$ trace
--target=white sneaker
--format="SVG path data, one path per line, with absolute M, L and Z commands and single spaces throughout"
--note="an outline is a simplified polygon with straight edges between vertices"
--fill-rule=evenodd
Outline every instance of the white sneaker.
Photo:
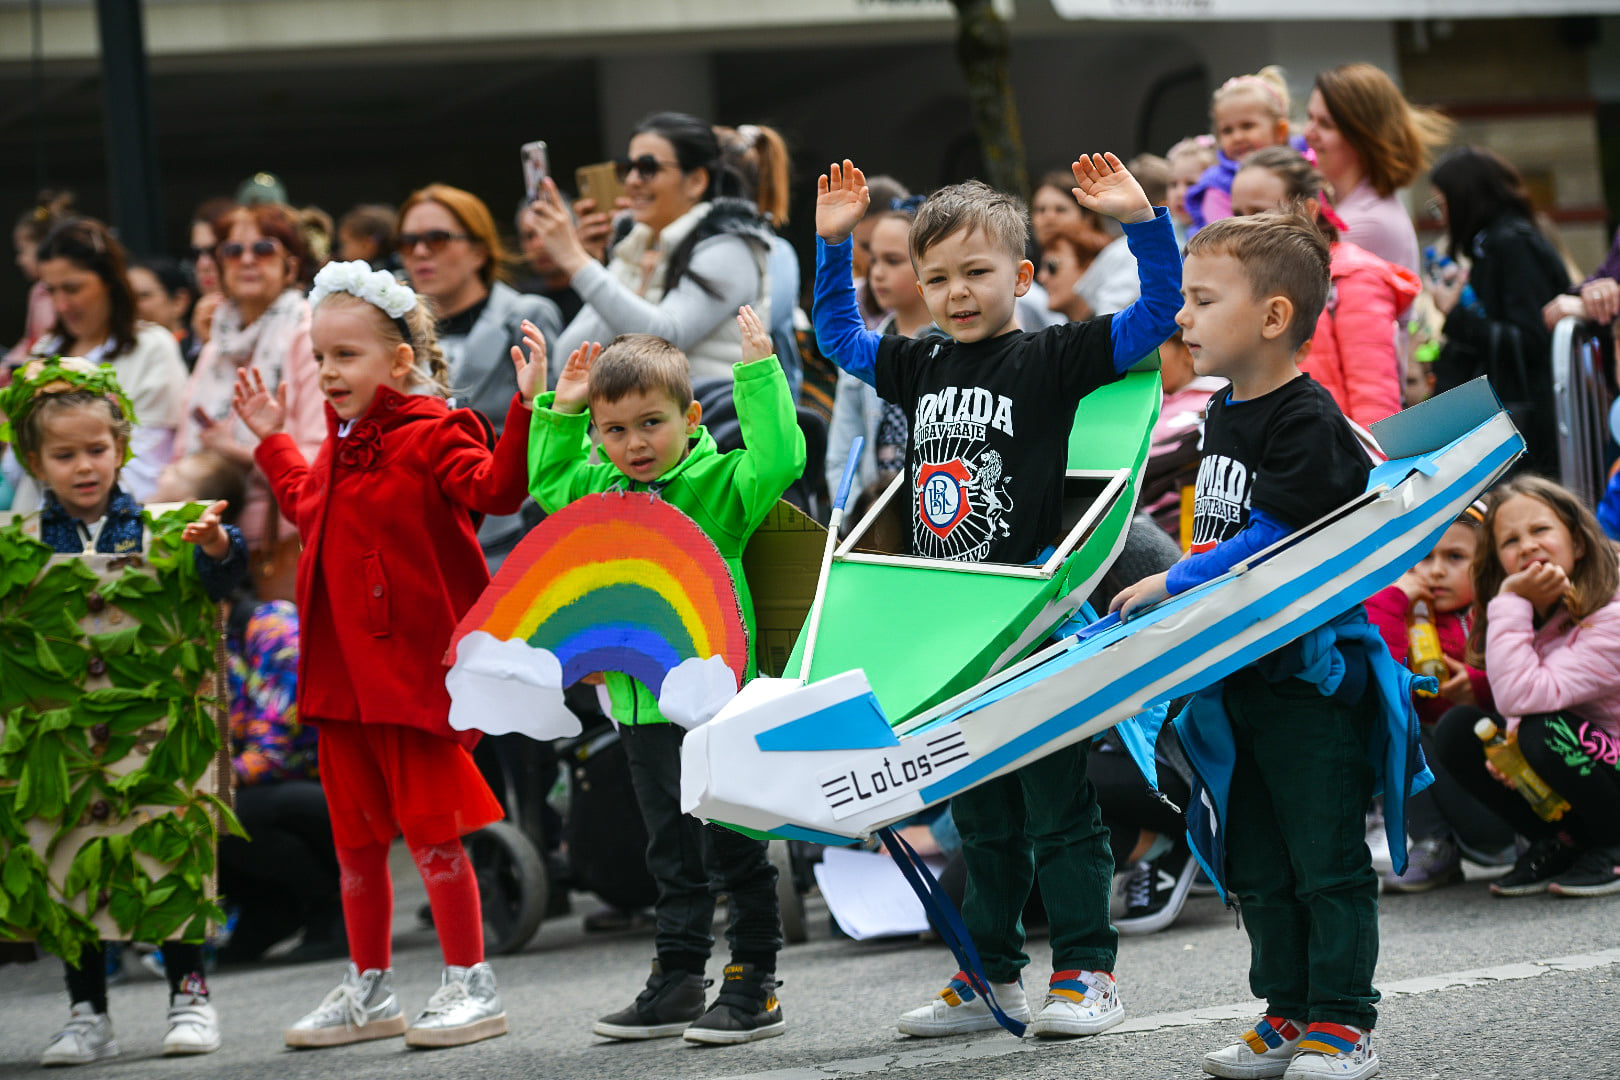
M 993 1029 L 1000 1027 L 984 997 L 976 991 L 965 973 L 959 971 L 931 1003 L 905 1013 L 896 1024 L 900 1033 L 922 1037 L 939 1037 Z M 1027 1023 L 1032 1017 L 1024 990 L 1020 982 L 990 984 L 1000 1007 L 1009 1017 Z
M 442 975 L 441 985 L 404 1034 L 407 1046 L 423 1048 L 461 1045 L 505 1034 L 508 1030 L 507 1019 L 492 970 L 486 961 L 469 967 L 447 966 Z
M 183 992 L 171 996 L 167 1017 L 168 1028 L 162 1043 L 162 1054 L 167 1055 L 188 1055 L 212 1053 L 220 1048 L 221 1036 L 217 1011 L 210 1003 L 207 995 Z
M 105 1013 L 96 1013 L 88 1002 L 72 1003 L 69 1023 L 54 1036 L 40 1058 L 41 1066 L 60 1066 L 88 1064 L 101 1059 L 117 1056 L 119 1051 L 109 1018 Z
M 1284 1076 L 1285 1080 L 1359 1080 L 1376 1075 L 1380 1070 L 1381 1062 L 1371 1047 L 1371 1031 L 1345 1025 L 1317 1022 L 1308 1027 Z
M 334 1046 L 398 1035 L 406 1031 L 406 1022 L 392 988 L 392 970 L 369 969 L 362 974 L 351 961 L 341 984 L 326 995 L 319 1006 L 284 1031 L 284 1040 L 287 1046 L 308 1048 Z
M 1282 1017 L 1264 1016 L 1239 1041 L 1205 1056 L 1202 1067 L 1207 1074 L 1234 1080 L 1258 1080 L 1284 1076 L 1305 1031 L 1299 1023 Z
M 1029 1032 L 1039 1037 L 1063 1037 L 1095 1035 L 1115 1026 L 1124 1019 L 1125 1013 L 1114 976 L 1110 973 L 1078 970 L 1054 972 L 1043 1006 L 1032 1022 Z

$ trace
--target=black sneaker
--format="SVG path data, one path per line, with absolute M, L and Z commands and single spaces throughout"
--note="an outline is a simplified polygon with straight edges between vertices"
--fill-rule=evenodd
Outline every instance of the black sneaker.
M 1583 897 L 1602 896 L 1620 893 L 1620 848 L 1590 848 L 1581 852 L 1568 869 L 1556 875 L 1547 887 L 1548 892 L 1559 896 Z
M 725 1045 L 742 1043 L 781 1035 L 786 1027 L 776 993 L 778 983 L 773 973 L 760 971 L 754 964 L 733 964 L 726 965 L 724 982 L 715 1003 L 704 1015 L 685 1030 L 684 1039 L 694 1042 Z
M 656 959 L 645 987 L 630 1007 L 602 1018 L 593 1025 L 593 1032 L 600 1036 L 617 1039 L 650 1039 L 680 1035 L 692 1023 L 704 1015 L 706 980 L 702 975 L 688 972 L 665 973 Z
M 1125 911 L 1113 923 L 1122 934 L 1145 934 L 1159 931 L 1171 925 L 1180 914 L 1199 867 L 1183 840 L 1156 858 L 1139 862 L 1127 875 L 1122 883 Z
M 1547 891 L 1550 882 L 1572 866 L 1578 855 L 1577 851 L 1556 839 L 1536 839 L 1527 850 L 1520 855 L 1508 873 L 1490 883 L 1490 891 L 1497 896 L 1512 897 L 1539 894 Z

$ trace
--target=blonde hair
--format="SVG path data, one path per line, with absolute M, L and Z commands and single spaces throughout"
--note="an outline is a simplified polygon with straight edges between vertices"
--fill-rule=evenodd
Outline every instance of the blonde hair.
M 1217 220 L 1194 234 L 1187 244 L 1187 257 L 1203 254 L 1228 254 L 1238 261 L 1257 300 L 1280 294 L 1292 303 L 1294 311 L 1288 332 L 1291 347 L 1297 349 L 1312 337 L 1330 291 L 1330 250 L 1317 224 L 1296 209 Z
M 1386 73 L 1370 63 L 1350 63 L 1319 73 L 1314 84 L 1340 133 L 1359 157 L 1368 182 L 1382 198 L 1415 181 L 1427 169 L 1431 150 L 1449 142 L 1455 133 L 1456 123 L 1436 110 L 1412 106 Z
M 1217 163 L 1218 153 L 1211 135 L 1207 135 L 1191 136 L 1179 141 L 1168 150 L 1165 157 L 1173 166 L 1177 159 L 1186 156 L 1191 156 L 1197 159 L 1202 170 Z
M 1250 95 L 1261 101 L 1275 119 L 1285 121 L 1289 118 L 1291 102 L 1284 69 L 1277 65 L 1268 65 L 1256 73 L 1231 77 L 1212 94 L 1211 115 L 1226 102 L 1236 97 Z
M 311 315 L 333 303 L 347 304 L 369 310 L 374 316 L 373 321 L 386 348 L 393 348 L 401 344 L 410 344 L 414 357 L 412 367 L 408 375 L 410 392 L 424 392 L 446 398 L 451 396 L 448 364 L 442 349 L 437 342 L 436 319 L 426 298 L 418 293 L 415 306 L 398 319 L 392 318 L 379 307 L 362 298 L 346 292 L 333 292 L 320 299 Z

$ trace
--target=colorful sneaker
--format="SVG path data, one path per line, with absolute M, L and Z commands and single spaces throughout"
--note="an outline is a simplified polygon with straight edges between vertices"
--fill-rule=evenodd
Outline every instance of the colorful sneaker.
M 1202 1069 L 1209 1075 L 1237 1080 L 1253 1080 L 1283 1076 L 1305 1032 L 1298 1022 L 1277 1016 L 1263 1016 L 1239 1041 L 1205 1056 Z
M 643 990 L 629 1007 L 599 1019 L 593 1026 L 593 1034 L 614 1039 L 649 1039 L 681 1035 L 689 1025 L 704 1015 L 706 980 L 701 974 L 686 972 L 665 973 L 658 961 L 654 959 L 650 975 Z
M 1620 848 L 1591 848 L 1582 851 L 1570 867 L 1558 875 L 1548 884 L 1547 891 L 1556 895 L 1570 897 L 1593 897 L 1620 893 Z
M 101 1059 L 117 1056 L 119 1052 L 109 1017 L 103 1013 L 96 1013 L 88 1002 L 78 1002 L 71 1006 L 70 1019 L 66 1026 L 54 1036 L 41 1056 L 40 1065 L 49 1067 L 88 1064 Z
M 369 969 L 362 974 L 351 961 L 341 984 L 325 997 L 319 1006 L 284 1031 L 284 1043 L 290 1047 L 307 1048 L 335 1046 L 399 1035 L 406 1031 L 406 1022 L 392 988 L 392 970 Z
M 167 1056 L 208 1054 L 218 1050 L 221 1044 L 221 1036 L 218 1014 L 210 1002 L 206 987 L 199 975 L 189 975 L 182 981 L 179 993 L 171 995 L 167 1018 L 168 1027 L 162 1043 L 162 1053 Z
M 508 1030 L 507 1019 L 492 969 L 486 961 L 470 966 L 447 966 L 442 974 L 440 987 L 430 998 L 426 1006 L 406 1030 L 404 1037 L 407 1046 L 419 1048 L 438 1048 L 462 1045 L 506 1034 Z
M 1556 839 L 1545 838 L 1534 841 L 1518 858 L 1508 873 L 1490 883 L 1490 890 L 1495 896 L 1516 897 L 1546 892 L 1551 881 L 1573 866 L 1578 854 L 1577 850 Z
M 966 972 L 958 972 L 931 1003 L 905 1013 L 896 1024 L 900 1033 L 922 1037 L 940 1037 L 999 1028 L 999 1024 L 984 998 L 976 989 Z M 1031 1012 L 1021 982 L 990 984 L 1000 1007 L 1009 1017 L 1027 1023 L 1031 1021 Z
M 1043 1007 L 1030 1024 L 1030 1033 L 1039 1037 L 1072 1037 L 1098 1034 L 1115 1026 L 1123 1020 L 1125 1013 L 1114 976 L 1110 972 L 1070 970 L 1053 973 Z
M 1335 1023 L 1317 1022 L 1309 1026 L 1283 1076 L 1287 1080 L 1361 1080 L 1378 1074 L 1381 1064 L 1377 1055 L 1371 1048 L 1372 1031 Z
M 1125 907 L 1123 913 L 1113 921 L 1120 934 L 1135 935 L 1153 933 L 1171 926 L 1182 910 L 1198 868 L 1184 839 L 1180 839 L 1168 850 L 1156 858 L 1139 862 L 1123 884 Z
M 1451 840 L 1441 838 L 1418 841 L 1410 848 L 1407 871 L 1402 875 L 1386 874 L 1383 879 L 1383 888 L 1390 892 L 1415 893 L 1462 882 L 1464 878 L 1459 849 Z
M 725 966 L 723 983 L 714 1004 L 697 1020 L 684 1030 L 686 1041 L 720 1045 L 736 1044 L 778 1036 L 785 1032 L 785 1023 L 776 992 L 779 985 L 774 973 L 761 971 L 754 964 L 731 964 Z

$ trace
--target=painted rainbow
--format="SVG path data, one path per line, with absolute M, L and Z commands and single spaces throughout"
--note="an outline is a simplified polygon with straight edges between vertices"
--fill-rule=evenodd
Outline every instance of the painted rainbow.
M 723 556 L 693 520 L 664 501 L 645 493 L 608 493 L 583 497 L 549 516 L 511 552 L 480 599 L 457 626 L 448 657 L 453 664 L 462 637 L 480 630 L 500 640 L 519 640 L 554 653 L 562 667 L 564 687 L 593 672 L 618 671 L 636 678 L 657 695 L 667 674 L 684 660 L 720 656 L 739 680 L 747 668 L 747 634 L 734 586 Z

